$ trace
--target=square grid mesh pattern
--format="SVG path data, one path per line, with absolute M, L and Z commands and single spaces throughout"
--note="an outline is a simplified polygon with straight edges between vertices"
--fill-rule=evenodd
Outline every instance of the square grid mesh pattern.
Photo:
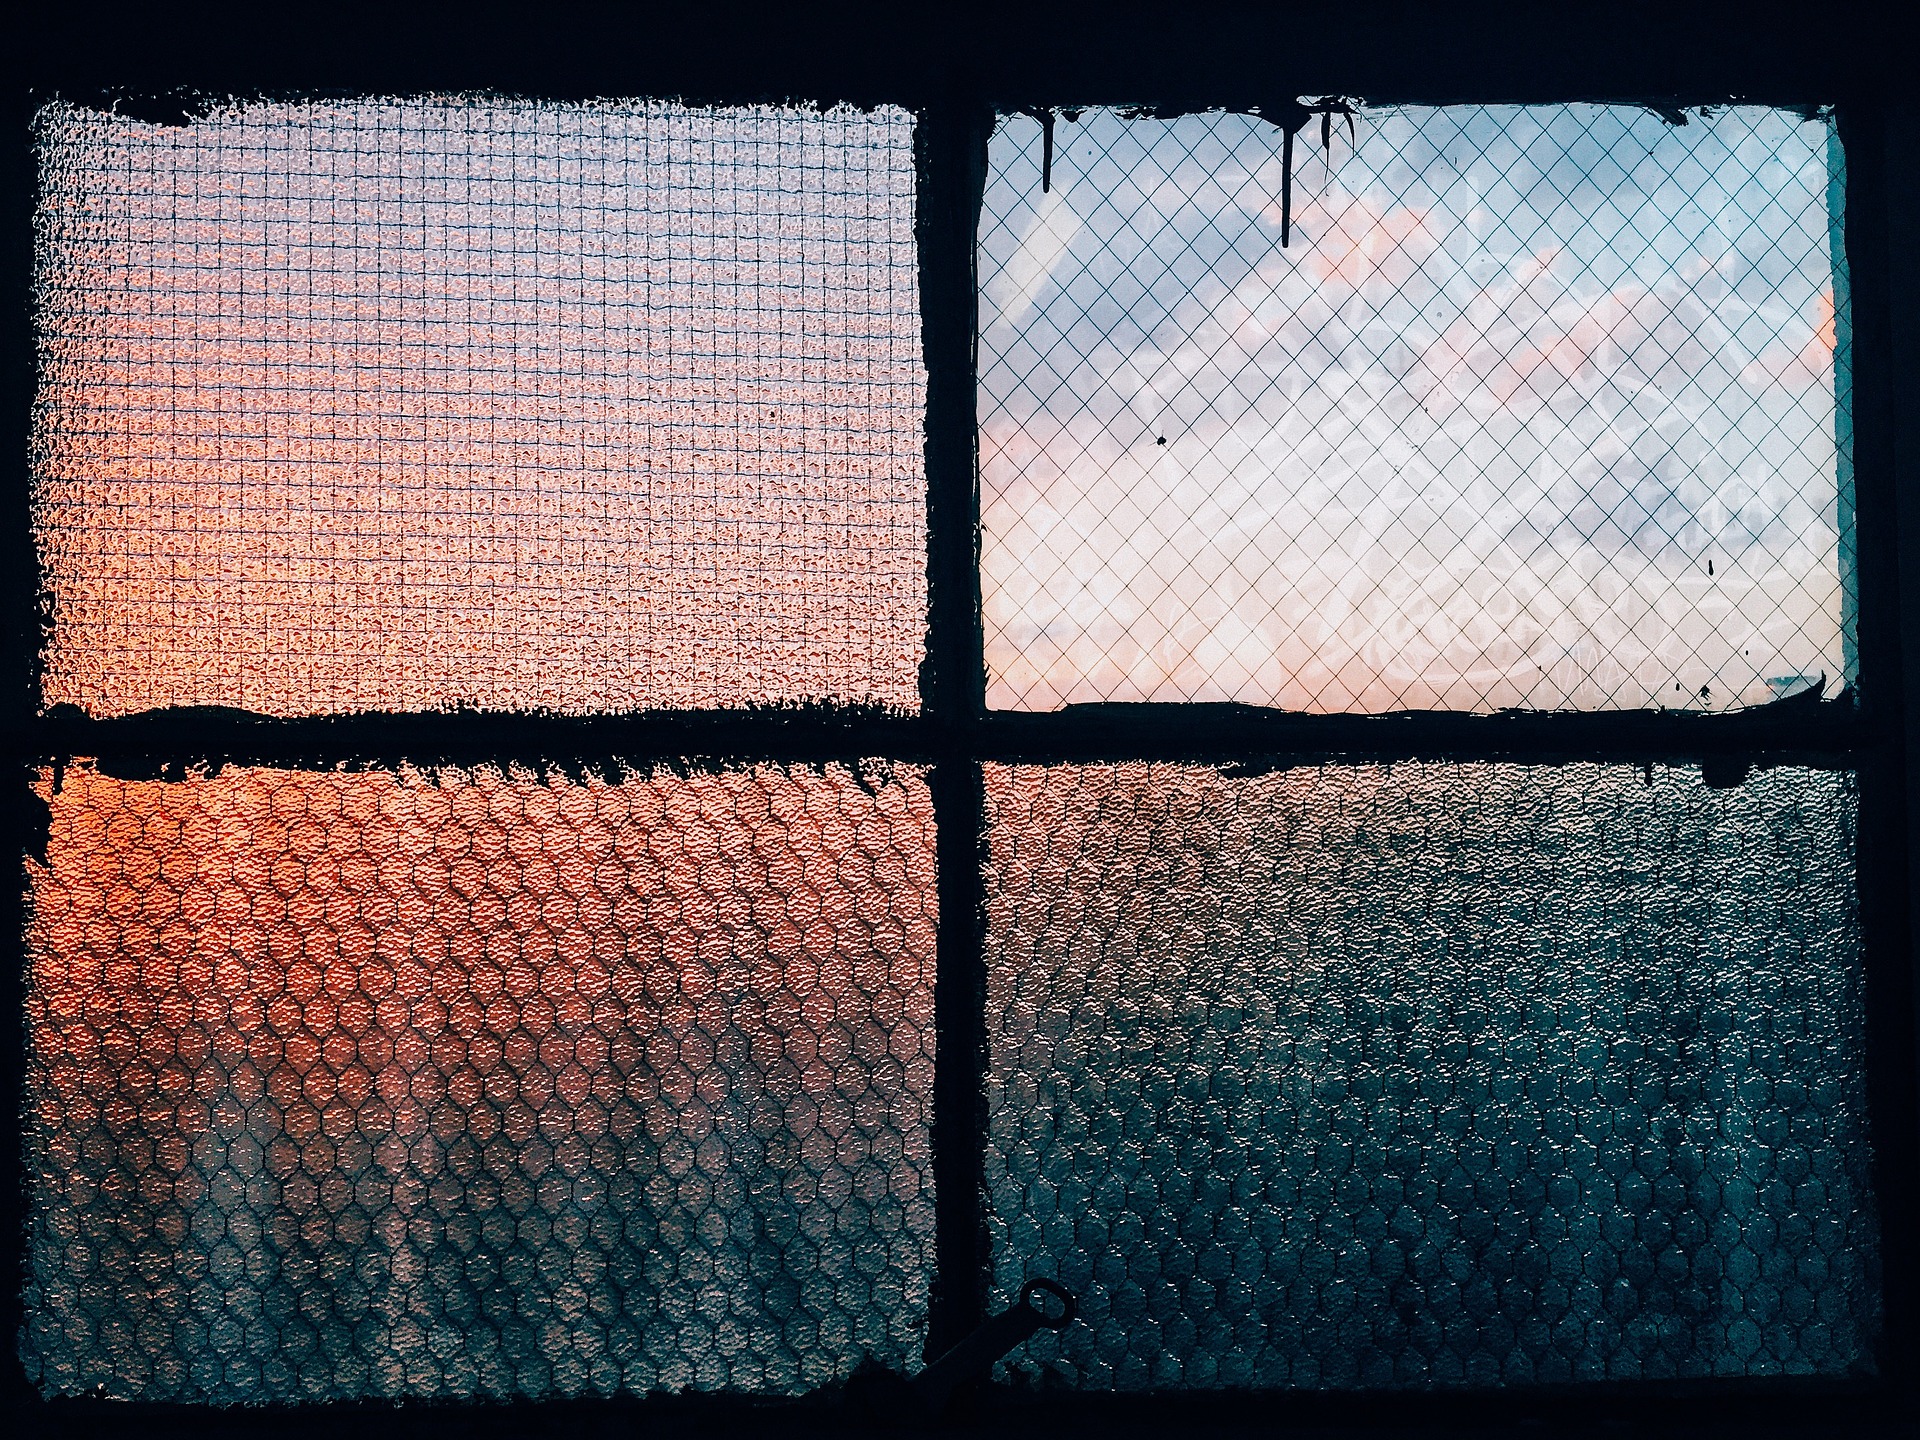
M 557 1397 L 686 1389 L 798 1395 L 877 1364 L 918 1367 L 935 1260 L 931 1164 L 936 839 L 924 769 L 878 762 L 630 772 L 227 769 L 170 781 L 116 779 L 85 762 L 40 776 L 51 841 L 30 875 L 25 1133 L 30 1234 L 21 1357 L 41 1393 L 192 1402 Z M 1480 1385 L 1697 1375 L 1863 1373 L 1879 1330 L 1878 1229 L 1866 1175 L 1850 774 L 1785 768 L 1722 792 L 1685 770 L 1406 764 L 1243 775 L 1199 767 L 988 767 L 988 1215 L 1000 1303 L 1036 1274 L 1077 1290 L 1085 1322 L 1015 1353 L 1001 1376 L 1090 1389 Z M 56 104 L 40 112 L 34 526 L 54 605 L 42 699 L 106 714 L 199 703 L 281 713 L 474 707 L 572 712 L 826 700 L 915 710 L 926 613 L 923 438 L 910 116 L 439 98 L 233 107 L 173 129 Z M 1577 107 L 1367 113 L 1357 155 L 1300 150 L 1292 249 L 1277 247 L 1278 134 L 1247 116 L 1063 121 L 1052 194 L 1038 193 L 1038 127 L 1015 118 L 996 134 L 982 230 L 982 541 L 991 705 L 1228 698 L 1320 710 L 1745 704 L 1853 672 L 1846 286 L 1833 235 L 1842 171 L 1829 125 L 1731 110 L 1674 129 L 1640 112 Z
M 1251 777 L 1172 766 L 990 768 L 989 1183 L 996 1288 L 1004 1300 L 1037 1273 L 1080 1293 L 1082 1322 L 1009 1358 L 1015 1378 L 1096 1389 L 1415 1387 L 1870 1371 L 1879 1327 L 1878 1227 L 1869 1187 L 1859 940 L 1853 879 L 1855 782 L 1848 773 L 1778 768 L 1730 790 L 1707 788 L 1693 770 L 1413 764 L 1312 768 Z
M 653 103 L 570 105 L 454 98 L 235 106 L 175 128 L 55 103 L 40 111 L 36 294 L 40 373 L 33 436 L 36 531 L 53 614 L 43 699 L 109 715 L 171 705 L 221 704 L 274 714 L 457 707 L 575 712 L 824 700 L 915 709 L 925 621 L 923 415 L 911 117 L 901 110 L 693 110 Z
M 1846 278 L 1838 231 L 1844 176 L 1832 123 L 1750 106 L 1690 115 L 1681 127 L 1630 107 L 1565 106 L 1362 109 L 1354 146 L 1338 119 L 1326 153 L 1316 123 L 1296 140 L 1291 245 L 1281 248 L 1282 135 L 1260 118 L 1219 113 L 1160 120 L 1095 108 L 1058 121 L 1050 192 L 1042 192 L 1040 123 L 1007 116 L 994 136 L 980 233 L 983 576 L 990 705 L 1039 711 L 1084 701 L 1244 701 L 1294 710 L 1732 708 L 1852 677 L 1853 559 Z
M 225 1403 L 388 1397 L 536 1397 L 691 1388 L 794 1393 L 846 1376 L 865 1355 L 899 1370 L 918 1365 L 934 1253 L 929 1153 L 935 896 L 931 801 L 919 770 L 875 765 L 545 779 L 526 772 L 293 772 L 235 769 L 178 782 L 116 780 L 84 765 L 40 782 L 53 816 L 46 863 L 31 866 L 25 1157 L 32 1188 L 22 1359 L 43 1394 Z

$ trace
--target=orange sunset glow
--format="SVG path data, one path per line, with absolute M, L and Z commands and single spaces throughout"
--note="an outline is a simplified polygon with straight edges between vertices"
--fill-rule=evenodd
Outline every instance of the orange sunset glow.
M 45 865 L 35 865 L 29 951 L 29 1170 L 38 1188 L 27 1350 L 46 1391 L 242 1398 L 583 1393 L 728 1384 L 790 1391 L 841 1376 L 865 1353 L 904 1359 L 918 1347 L 933 1240 L 927 1141 L 932 1081 L 933 847 L 925 780 L 910 768 L 751 771 L 571 781 L 516 772 L 324 773 L 232 769 L 184 782 L 120 781 L 80 765 L 40 784 L 53 818 Z
M 37 288 L 42 368 L 34 434 L 35 528 L 54 604 L 43 699 L 107 715 L 180 704 L 222 704 L 270 714 L 455 707 L 592 711 L 825 699 L 914 709 L 925 613 L 921 363 L 912 215 L 911 121 L 902 113 L 695 112 L 646 104 L 578 108 L 430 100 L 331 107 L 252 105 L 172 130 L 60 105 L 43 110 Z

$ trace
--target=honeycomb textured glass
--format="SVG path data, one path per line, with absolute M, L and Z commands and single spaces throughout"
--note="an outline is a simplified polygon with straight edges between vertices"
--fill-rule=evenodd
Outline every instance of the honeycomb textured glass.
M 921 1351 L 933 1243 L 929 1143 L 934 902 L 930 802 L 921 772 L 871 765 L 568 779 L 516 771 L 311 773 L 234 769 L 177 782 L 116 780 L 84 766 L 42 781 L 53 812 L 46 862 L 32 867 L 25 1131 L 31 1200 L 22 1359 L 42 1393 L 221 1403 L 395 1397 L 538 1397 L 686 1389 L 792 1393 L 847 1375 L 864 1357 L 910 1369 Z
M 1683 126 L 1625 106 L 1362 109 L 1352 142 L 1341 118 L 1296 137 L 1290 243 L 1282 242 L 1282 135 L 1261 118 L 1224 114 L 1132 119 L 1098 108 L 1057 122 L 1050 190 L 1043 190 L 1041 124 L 1009 116 L 994 137 L 980 234 L 983 587 L 991 705 L 1021 710 L 1097 701 L 1239 701 L 1307 711 L 1732 708 L 1851 678 L 1854 595 L 1846 276 L 1839 236 L 1845 173 L 1831 122 L 1753 106 L 1689 114 Z
M 689 110 L 661 104 L 559 105 L 456 99 L 239 105 L 172 128 L 57 103 L 40 112 L 35 278 L 40 375 L 33 434 L 36 528 L 53 613 L 43 698 L 101 714 L 214 703 L 274 714 L 454 707 L 574 712 L 827 701 L 914 709 L 925 618 L 923 395 L 913 223 L 912 118 L 901 110 Z
M 989 1187 L 995 1285 L 1006 1298 L 1030 1275 L 1052 1275 L 1080 1294 L 1083 1322 L 1011 1359 L 1016 1375 L 1091 1389 L 1431 1387 L 1780 1374 L 1850 1374 L 1870 1369 L 1879 1320 L 1878 1231 L 1868 1188 L 1850 775 L 1773 769 L 1734 789 L 1708 789 L 1691 769 L 1410 764 L 1302 769 L 1251 777 L 1164 766 L 990 769 Z

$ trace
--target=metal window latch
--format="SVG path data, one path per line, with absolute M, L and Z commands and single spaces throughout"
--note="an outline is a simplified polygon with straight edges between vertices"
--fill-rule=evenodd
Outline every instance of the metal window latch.
M 1056 1281 L 1036 1277 L 1025 1282 L 1013 1307 L 991 1317 L 928 1366 L 904 1387 L 908 1405 L 928 1418 L 942 1411 L 958 1384 L 985 1374 L 993 1364 L 1042 1329 L 1063 1330 L 1074 1321 L 1078 1306 L 1074 1296 Z

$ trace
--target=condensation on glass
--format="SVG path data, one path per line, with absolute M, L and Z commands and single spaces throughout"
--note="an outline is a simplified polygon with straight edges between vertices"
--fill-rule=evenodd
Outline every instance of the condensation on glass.
M 1839 230 L 1845 181 L 1832 122 L 1754 106 L 1688 113 L 1682 126 L 1639 108 L 1566 106 L 1362 109 L 1352 143 L 1341 119 L 1297 137 L 1290 245 L 1281 248 L 1281 133 L 1262 120 L 1232 113 L 1133 119 L 1099 108 L 1058 120 L 1050 191 L 1042 191 L 1040 124 L 1008 116 L 995 134 L 980 230 L 983 579 L 991 705 L 1040 711 L 1090 701 L 1241 701 L 1309 711 L 1664 708 L 1723 711 L 1850 679 L 1854 598 L 1847 286 Z
M 1053 1275 L 1079 1294 L 1083 1324 L 1033 1342 L 1011 1367 L 1029 1380 L 1094 1389 L 1505 1385 L 1696 1376 L 1845 1375 L 1871 1370 L 1880 1317 L 1877 1223 L 1869 1187 L 1851 774 L 1783 767 L 1713 790 L 1691 768 L 1408 764 L 1311 768 L 1238 778 L 1212 769 L 1144 765 L 989 769 L 989 1190 L 995 1291 L 1007 1299 L 1029 1275 Z
M 42 1394 L 221 1403 L 396 1397 L 532 1397 L 690 1389 L 792 1393 L 846 1376 L 867 1355 L 899 1371 L 919 1363 L 933 1254 L 930 1136 L 934 906 L 932 811 L 922 771 L 870 762 L 857 770 L 791 768 L 544 778 L 524 770 L 303 772 L 232 769 L 175 782 L 117 780 L 84 763 L 40 779 L 53 814 L 45 862 L 33 864 L 27 984 L 26 1165 L 32 1187 L 22 1360 Z
M 451 98 L 238 105 L 174 128 L 55 103 L 39 112 L 35 290 L 40 372 L 33 430 L 34 522 L 52 610 L 43 699 L 107 715 L 175 705 L 228 705 L 271 714 L 472 707 L 571 712 L 826 701 L 915 709 L 925 616 L 923 402 L 913 210 L 912 118 L 902 110 L 688 109 L 653 103 L 565 105 Z

